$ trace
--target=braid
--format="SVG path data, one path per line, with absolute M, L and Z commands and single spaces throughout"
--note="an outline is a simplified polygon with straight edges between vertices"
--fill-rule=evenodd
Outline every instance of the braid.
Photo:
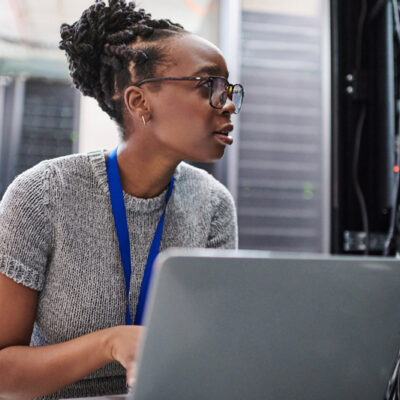
M 61 38 L 59 49 L 65 50 L 69 63 L 69 68 L 74 85 L 84 94 L 95 98 L 102 109 L 122 127 L 123 123 L 123 108 L 121 99 L 115 99 L 116 92 L 122 91 L 131 81 L 130 67 L 132 63 L 135 79 L 139 80 L 151 77 L 155 72 L 156 67 L 166 61 L 159 39 L 186 32 L 181 25 L 174 23 L 167 19 L 158 20 L 152 19 L 150 14 L 141 9 L 136 10 L 134 1 L 127 3 L 123 0 L 109 0 L 108 7 L 102 0 L 97 1 L 83 12 L 81 18 L 71 25 L 63 23 L 60 28 Z M 134 48 L 129 45 L 140 42 L 140 48 Z

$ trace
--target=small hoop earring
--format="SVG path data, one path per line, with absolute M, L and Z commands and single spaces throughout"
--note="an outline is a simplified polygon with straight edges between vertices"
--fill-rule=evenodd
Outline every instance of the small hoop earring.
M 146 122 L 144 117 L 142 114 L 142 118 L 141 116 L 144 126 L 146 125 Z

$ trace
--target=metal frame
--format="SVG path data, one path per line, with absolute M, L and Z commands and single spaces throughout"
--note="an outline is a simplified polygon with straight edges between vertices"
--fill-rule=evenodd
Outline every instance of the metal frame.
M 3 192 L 14 177 L 15 162 L 21 135 L 22 121 L 24 103 L 25 81 L 25 77 L 20 76 L 18 77 L 3 77 L 0 87 L 0 116 L 0 163 L 1 181 L 0 194 Z
M 322 73 L 321 80 L 322 94 L 321 92 L 322 104 L 322 161 L 322 185 L 321 190 L 322 210 L 322 253 L 330 253 L 331 249 L 331 133 L 332 129 L 331 114 L 331 57 L 331 29 L 330 6 L 330 0 L 321 0 L 321 22 L 322 26 L 321 45 L 321 69 Z
M 5 111 L 4 106 L 5 108 L 6 87 L 10 84 L 11 79 L 7 76 L 0 76 L 0 155 L 2 156 L 4 136 L 4 129 Z
M 0 171 L 5 171 L 6 168 L 4 151 L 5 131 L 5 118 L 6 88 L 10 83 L 12 79 L 7 76 L 0 76 Z M 2 186 L 7 183 L 0 178 L 0 198 L 2 192 L 6 189 Z
M 219 46 L 226 60 L 230 74 L 229 80 L 236 82 L 240 82 L 241 72 L 241 32 L 242 4 L 241 0 L 220 0 L 220 10 L 224 10 L 220 14 L 220 33 Z M 216 176 L 222 183 L 226 185 L 236 202 L 238 197 L 238 167 L 240 134 L 240 117 L 236 115 L 233 120 L 235 127 L 232 135 L 234 139 L 234 143 L 232 147 L 228 148 L 223 159 L 216 164 Z
M 12 114 L 10 130 L 9 143 L 8 159 L 7 168 L 6 172 L 7 182 L 11 182 L 14 177 L 14 173 L 15 161 L 17 157 L 19 147 L 21 138 L 23 118 L 24 107 L 25 89 L 25 84 L 26 78 L 23 76 L 19 76 L 15 78 L 14 86 L 14 90 Z
M 81 99 L 81 95 L 79 91 L 75 89 L 74 102 L 74 114 L 73 129 L 74 135 L 72 148 L 72 152 L 74 153 L 78 153 L 79 152 L 79 148 L 80 126 L 80 113 Z

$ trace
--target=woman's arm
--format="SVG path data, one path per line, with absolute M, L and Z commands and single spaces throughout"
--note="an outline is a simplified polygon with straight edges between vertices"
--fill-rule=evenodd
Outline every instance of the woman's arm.
M 29 347 L 37 303 L 38 292 L 16 283 L 0 272 L 0 400 L 29 399 L 58 391 L 64 387 L 82 378 L 112 361 L 119 361 L 127 370 L 127 376 L 131 375 L 131 369 L 140 337 L 142 327 L 132 326 L 119 326 L 91 333 L 67 342 L 47 346 L 35 347 Z

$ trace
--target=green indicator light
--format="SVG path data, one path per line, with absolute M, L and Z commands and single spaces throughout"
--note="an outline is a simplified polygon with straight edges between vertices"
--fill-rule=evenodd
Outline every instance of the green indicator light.
M 303 186 L 303 198 L 307 200 L 311 200 L 313 198 L 314 194 L 314 186 L 312 183 L 306 182 Z

